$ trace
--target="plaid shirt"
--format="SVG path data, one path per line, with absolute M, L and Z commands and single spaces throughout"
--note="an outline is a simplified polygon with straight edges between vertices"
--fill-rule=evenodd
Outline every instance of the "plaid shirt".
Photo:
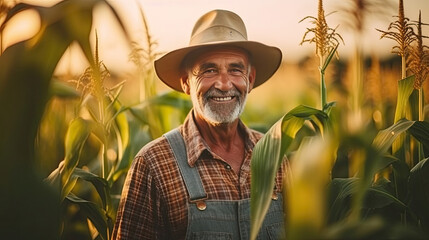
M 188 194 L 172 151 L 165 137 L 161 137 L 144 146 L 137 155 L 128 173 L 123 189 L 112 239 L 185 239 L 188 221 L 187 217 L 188 213 L 187 205 L 188 199 Z M 187 148 L 188 163 L 192 166 L 197 167 L 204 187 L 209 199 L 228 200 L 237 200 L 250 198 L 250 163 L 252 150 L 256 143 L 263 135 L 248 128 L 240 121 L 239 130 L 245 135 L 245 158 L 238 175 L 231 168 L 227 163 L 209 149 L 201 135 L 193 119 L 193 111 L 191 111 L 184 123 L 179 129 L 185 141 Z M 285 164 L 280 169 L 276 179 L 276 188 L 280 191 L 282 184 L 282 176 L 287 165 L 285 160 Z

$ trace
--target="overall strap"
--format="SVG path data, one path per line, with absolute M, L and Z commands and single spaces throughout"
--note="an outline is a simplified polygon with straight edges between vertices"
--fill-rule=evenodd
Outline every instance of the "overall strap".
M 183 138 L 178 129 L 178 127 L 164 134 L 170 145 L 172 149 L 181 174 L 183 178 L 188 192 L 190 197 L 190 202 L 195 202 L 200 200 L 207 199 L 207 195 L 205 191 L 198 171 L 196 167 L 191 167 L 188 163 L 187 155 L 186 150 L 186 146 Z

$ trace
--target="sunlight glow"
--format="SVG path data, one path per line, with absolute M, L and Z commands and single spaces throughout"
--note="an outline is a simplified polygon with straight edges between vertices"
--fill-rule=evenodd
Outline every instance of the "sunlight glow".
M 32 37 L 36 34 L 40 27 L 40 18 L 37 12 L 33 10 L 27 10 L 19 13 L 8 22 L 4 30 L 3 35 L 4 33 L 3 40 L 3 49 L 15 43 L 28 39 Z

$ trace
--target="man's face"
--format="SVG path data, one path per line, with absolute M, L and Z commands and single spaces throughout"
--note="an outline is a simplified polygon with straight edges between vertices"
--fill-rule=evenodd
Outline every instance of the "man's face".
M 244 108 L 247 95 L 253 87 L 255 71 L 251 69 L 247 55 L 244 51 L 228 48 L 224 48 L 204 52 L 193 60 L 188 69 L 188 75 L 186 80 L 182 80 L 182 85 L 185 93 L 190 94 L 197 116 L 201 117 L 211 124 L 220 124 L 231 123 L 239 118 Z

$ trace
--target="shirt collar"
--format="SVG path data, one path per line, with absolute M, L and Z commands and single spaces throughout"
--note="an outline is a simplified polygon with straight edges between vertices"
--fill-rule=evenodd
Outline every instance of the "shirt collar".
M 194 119 L 194 110 L 192 109 L 188 114 L 183 124 L 180 129 L 180 131 L 186 143 L 188 162 L 192 168 L 203 153 L 213 155 L 209 147 L 201 135 Z M 258 140 L 255 134 L 252 134 L 252 130 L 247 127 L 240 119 L 239 122 L 238 127 L 240 131 L 244 132 L 245 140 L 245 152 L 252 152 L 252 150 Z

